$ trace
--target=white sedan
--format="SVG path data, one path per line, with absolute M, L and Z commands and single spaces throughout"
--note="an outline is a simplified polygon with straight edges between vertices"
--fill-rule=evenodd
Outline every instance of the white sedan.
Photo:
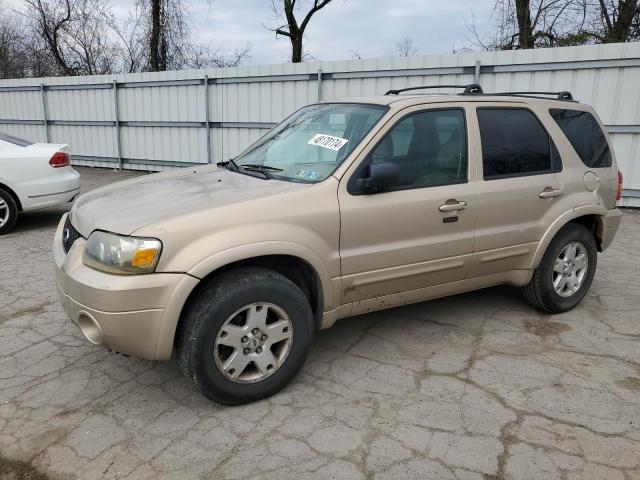
M 69 203 L 77 196 L 80 190 L 80 178 L 78 172 L 72 169 L 67 144 L 32 143 L 0 132 L 0 235 L 9 231 L 14 225 L 19 213 L 37 209 Z

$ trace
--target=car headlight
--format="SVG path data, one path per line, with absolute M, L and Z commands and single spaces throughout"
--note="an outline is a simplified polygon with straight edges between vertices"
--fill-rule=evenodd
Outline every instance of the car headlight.
M 159 259 L 162 247 L 161 241 L 157 239 L 123 236 L 101 231 L 94 231 L 87 240 L 83 256 L 83 263 L 89 267 L 109 273 L 122 274 L 131 274 L 150 273 L 154 271 Z

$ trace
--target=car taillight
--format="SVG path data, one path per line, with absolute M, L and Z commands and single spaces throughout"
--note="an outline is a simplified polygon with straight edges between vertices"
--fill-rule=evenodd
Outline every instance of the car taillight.
M 622 199 L 623 185 L 623 176 L 621 172 L 619 170 L 618 175 L 618 187 L 616 197 L 616 203 L 620 201 Z
M 71 162 L 70 161 L 70 157 L 67 153 L 61 152 L 56 152 L 51 158 L 49 162 L 50 166 L 54 168 L 58 168 L 63 167 L 70 166 Z

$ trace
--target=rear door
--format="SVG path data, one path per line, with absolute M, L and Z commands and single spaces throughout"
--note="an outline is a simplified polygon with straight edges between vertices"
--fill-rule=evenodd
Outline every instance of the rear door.
M 343 279 L 343 303 L 376 299 L 380 306 L 388 306 L 398 302 L 380 299 L 385 296 L 463 280 L 473 249 L 476 200 L 475 170 L 469 168 L 476 151 L 469 148 L 466 120 L 467 114 L 463 105 L 418 106 L 402 110 L 389 122 L 390 126 L 376 136 L 370 149 L 366 150 L 342 178 L 338 194 L 341 212 L 340 254 Z M 383 193 L 355 194 L 349 188 L 350 183 L 361 176 L 366 177 L 369 164 L 392 163 L 398 166 L 400 179 L 397 184 Z M 367 302 L 356 304 L 354 313 L 360 312 L 359 308 L 378 308 Z
M 543 234 L 564 208 L 561 203 L 564 194 L 563 166 L 556 146 L 540 119 L 542 112 L 534 112 L 528 105 L 520 104 L 497 103 L 476 106 L 474 118 L 478 123 L 482 156 L 482 164 L 478 186 L 478 211 L 474 255 L 468 277 L 475 277 L 517 269 L 526 269 Z

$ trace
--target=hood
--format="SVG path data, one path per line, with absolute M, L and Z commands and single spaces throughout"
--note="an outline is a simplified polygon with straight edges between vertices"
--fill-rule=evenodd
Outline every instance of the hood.
M 308 187 L 309 185 L 276 180 L 266 180 L 212 166 L 206 166 L 195 168 L 186 168 L 174 171 L 144 176 L 115 183 L 89 192 L 79 197 L 72 208 L 71 220 L 80 233 L 85 237 L 97 229 L 128 235 L 141 227 L 174 217 L 258 198 L 262 198 Z

